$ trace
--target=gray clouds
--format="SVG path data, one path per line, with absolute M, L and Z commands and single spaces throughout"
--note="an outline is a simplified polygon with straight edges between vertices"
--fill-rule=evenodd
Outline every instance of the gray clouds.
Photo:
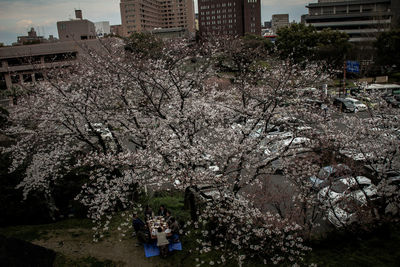
M 99 21 L 110 21 L 111 24 L 121 24 L 119 4 L 121 0 L 0 0 L 0 41 L 9 44 L 16 41 L 18 35 L 26 35 L 30 27 L 35 27 L 40 34 L 48 36 L 50 34 L 57 36 L 56 21 L 67 20 L 74 17 L 74 9 L 78 8 L 82 9 L 84 18 L 88 19 L 94 22 Z M 299 21 L 301 14 L 307 13 L 306 5 L 310 2 L 314 2 L 317 0 L 262 0 L 262 21 L 270 20 L 272 14 L 285 13 L 289 13 L 291 20 Z M 194 0 L 196 9 L 197 12 L 197 0 Z
M 84 18 L 94 21 L 110 21 L 111 24 L 120 24 L 119 0 L 31 0 L 0 0 L 0 41 L 9 44 L 16 41 L 18 35 L 27 35 L 27 30 L 31 27 L 35 27 L 41 35 L 46 34 L 46 36 L 50 34 L 57 36 L 56 22 L 69 19 L 74 17 L 74 9 L 82 8 Z M 14 38 L 10 38 L 13 31 L 14 33 Z

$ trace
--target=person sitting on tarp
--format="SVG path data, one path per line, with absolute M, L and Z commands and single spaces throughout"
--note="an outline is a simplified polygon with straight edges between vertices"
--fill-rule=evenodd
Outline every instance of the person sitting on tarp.
M 171 211 L 167 210 L 166 210 L 164 218 L 165 222 L 169 225 L 170 223 L 171 217 L 172 219 L 171 215 Z
M 166 234 L 160 226 L 157 230 L 156 235 L 151 237 L 154 239 L 157 238 L 157 246 L 158 246 L 160 251 L 160 255 L 164 258 L 167 257 L 169 248 L 168 249 L 169 243 L 169 242 L 167 239 L 167 232 Z
M 163 218 L 166 214 L 166 210 L 167 211 L 165 207 L 165 205 L 161 205 L 159 208 L 158 213 L 157 211 L 157 216 L 163 216 Z
M 148 205 L 146 205 L 144 213 L 145 219 L 147 221 L 153 218 L 154 216 L 154 214 L 150 206 Z
M 146 228 L 147 228 L 145 224 L 137 215 L 138 214 L 133 214 L 133 218 L 132 225 L 134 229 L 139 242 L 142 243 L 140 244 L 146 243 L 147 238 L 146 235 Z
M 170 238 L 174 243 L 179 242 L 179 232 L 180 228 L 178 223 L 174 217 L 171 217 L 169 221 L 169 228 L 171 231 L 171 238 Z

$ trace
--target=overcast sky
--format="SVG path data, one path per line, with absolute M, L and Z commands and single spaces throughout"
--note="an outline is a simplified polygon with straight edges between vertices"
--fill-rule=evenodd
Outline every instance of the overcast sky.
M 18 35 L 26 35 L 30 27 L 34 27 L 39 34 L 47 37 L 51 34 L 57 37 L 56 21 L 67 20 L 74 17 L 74 9 L 82 9 L 84 18 L 88 19 L 94 22 L 101 21 L 109 21 L 111 25 L 121 23 L 119 4 L 120 0 L 0 0 L 0 42 L 8 44 L 16 41 Z M 269 21 L 272 14 L 289 13 L 289 17 L 290 21 L 300 21 L 300 16 L 307 13 L 306 5 L 310 2 L 316 2 L 316 0 L 262 0 L 262 21 Z M 196 11 L 197 9 L 197 0 L 195 0 Z

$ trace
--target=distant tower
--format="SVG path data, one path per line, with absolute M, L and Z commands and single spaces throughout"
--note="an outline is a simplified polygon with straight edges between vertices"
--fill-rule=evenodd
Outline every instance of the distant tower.
M 75 15 L 76 19 L 82 20 L 83 18 L 82 14 L 82 10 L 78 10 L 80 9 L 76 10 L 75 11 Z
M 33 27 L 32 27 L 28 33 L 28 37 L 33 38 L 37 37 L 37 34 Z

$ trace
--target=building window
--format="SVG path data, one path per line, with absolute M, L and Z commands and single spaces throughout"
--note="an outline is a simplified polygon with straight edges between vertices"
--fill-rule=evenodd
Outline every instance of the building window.
M 5 78 L 4 74 L 0 74 L 0 90 L 3 90 L 7 89 L 6 81 Z
M 43 81 L 44 80 L 44 76 L 43 73 L 35 73 L 35 80 L 38 81 Z
M 11 82 L 14 84 L 16 84 L 20 82 L 20 78 L 19 74 L 14 74 L 16 75 L 11 75 Z
M 23 74 L 23 81 L 24 83 L 28 83 L 34 81 L 32 79 L 32 75 L 30 74 Z

